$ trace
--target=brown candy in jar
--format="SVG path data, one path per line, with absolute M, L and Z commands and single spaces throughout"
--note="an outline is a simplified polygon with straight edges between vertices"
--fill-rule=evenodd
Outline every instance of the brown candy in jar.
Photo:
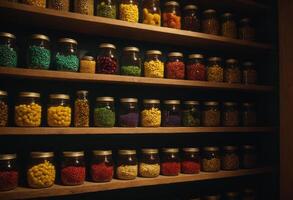
M 219 35 L 220 27 L 219 22 L 218 20 L 216 11 L 212 9 L 208 9 L 203 12 L 202 28 L 202 32 L 209 34 L 218 35 Z
M 222 15 L 221 32 L 222 36 L 223 36 L 231 38 L 237 38 L 237 29 L 236 22 L 235 22 L 233 14 L 229 13 L 225 13 Z
M 0 89 L 0 127 L 4 127 L 7 126 L 8 120 L 8 111 L 7 96 L 7 92 L 5 91 L 1 91 Z
M 48 0 L 48 8 L 49 8 L 62 11 L 69 11 L 70 5 L 70 0 Z
M 243 83 L 246 84 L 256 84 L 257 82 L 257 72 L 255 68 L 255 64 L 252 62 L 251 62 L 247 61 L 249 62 L 244 62 L 243 65 Z

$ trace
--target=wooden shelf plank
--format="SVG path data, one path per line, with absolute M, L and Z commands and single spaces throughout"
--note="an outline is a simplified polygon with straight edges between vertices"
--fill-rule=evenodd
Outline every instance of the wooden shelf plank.
M 265 167 L 267 168 L 248 169 L 244 170 L 230 171 L 222 171 L 214 173 L 207 173 L 201 172 L 200 174 L 192 175 L 184 175 L 182 174 L 178 176 L 160 176 L 156 178 L 137 178 L 134 180 L 122 181 L 124 180 L 117 180 L 115 179 L 110 182 L 105 183 L 101 183 L 85 182 L 85 184 L 78 186 L 67 186 L 55 185 L 52 187 L 44 189 L 32 189 L 28 188 L 20 187 L 12 191 L 0 192 L 0 199 L 10 200 L 15 199 L 21 199 L 36 198 L 54 196 L 71 195 L 85 193 L 104 191 L 110 190 L 130 188 L 136 187 L 149 186 L 177 183 L 199 181 L 228 178 L 251 175 L 263 174 L 272 172 L 272 167 Z

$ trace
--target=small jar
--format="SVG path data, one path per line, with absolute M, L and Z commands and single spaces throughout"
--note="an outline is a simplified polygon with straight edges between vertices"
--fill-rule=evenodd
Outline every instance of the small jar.
M 93 151 L 93 158 L 91 163 L 90 170 L 91 178 L 93 182 L 108 182 L 112 180 L 114 172 L 114 166 L 112 158 L 112 151 L 110 150 L 97 150 Z
M 69 12 L 70 6 L 70 0 L 48 0 L 48 8 L 54 9 L 56 10 L 65 11 Z
M 161 26 L 161 13 L 160 4 L 160 0 L 143 0 L 142 3 L 142 7 L 143 15 L 142 22 L 145 24 L 153 25 L 157 26 Z
M 180 101 L 178 100 L 166 100 L 165 102 L 164 100 L 163 118 L 163 120 L 162 125 L 166 127 L 177 127 L 181 126 L 181 116 Z
M 27 180 L 29 187 L 34 188 L 46 188 L 50 187 L 54 184 L 55 180 L 56 173 L 55 166 L 53 161 L 54 157 L 54 153 L 52 152 L 31 152 L 30 155 L 31 159 L 28 165 L 27 172 Z
M 184 79 L 185 75 L 185 66 L 183 58 L 183 54 L 179 52 L 172 52 L 168 54 L 168 58 L 166 63 L 165 66 L 165 77 L 171 79 Z
M 242 125 L 245 126 L 256 126 L 257 122 L 256 112 L 255 105 L 254 103 L 253 103 L 246 102 L 242 104 Z
M 142 149 L 141 152 L 141 158 L 139 164 L 139 175 L 142 177 L 151 178 L 158 177 L 160 174 L 160 164 L 159 153 L 158 149 Z
M 62 71 L 70 71 L 77 72 L 79 68 L 79 59 L 77 56 L 77 41 L 73 39 L 67 38 L 62 38 L 58 40 L 58 50 L 55 56 L 55 65 L 57 70 Z
M 192 54 L 188 56 L 188 60 L 186 68 L 186 74 L 187 74 L 186 78 L 189 80 L 205 81 L 206 79 L 206 67 L 204 63 L 204 59 L 203 55 L 199 54 Z
M 257 165 L 257 156 L 256 147 L 253 145 L 243 145 L 242 148 L 242 168 L 248 169 L 253 168 L 255 168 Z
M 202 125 L 206 127 L 213 127 L 220 126 L 221 112 L 220 113 L 219 103 L 214 101 L 207 101 L 209 102 L 204 102 L 204 107 L 202 113 Z
M 46 8 L 46 0 L 22 0 L 22 3 L 38 7 L 45 8 Z
M 122 56 L 121 67 L 121 75 L 136 76 L 141 76 L 141 59 L 139 55 L 139 49 L 136 47 L 125 47 L 123 50 Z
M 95 57 L 89 56 L 84 56 L 80 61 L 80 72 L 83 73 L 88 73 L 95 74 L 96 68 L 96 62 L 94 58 Z
M 221 58 L 217 57 L 212 57 L 208 59 L 209 63 L 208 62 L 207 73 L 207 81 L 214 82 L 223 82 L 224 76 L 224 70 L 222 65 L 221 64 Z
M 4 32 L 0 32 L 0 66 L 9 67 L 15 67 L 17 66 L 18 58 L 17 48 L 15 42 L 16 38 L 13 34 Z
M 202 171 L 207 172 L 216 172 L 220 171 L 221 167 L 221 163 L 219 149 L 218 147 L 205 147 L 203 152 L 202 157 L 201 163 Z
M 116 172 L 116 176 L 118 179 L 127 180 L 135 179 L 137 177 L 138 173 L 138 163 L 136 155 L 136 150 L 119 150 L 118 152 L 118 156 Z
M 180 168 L 179 149 L 177 148 L 164 148 L 163 150 L 162 148 L 162 153 L 161 170 L 161 174 L 167 176 L 178 176 L 180 172 Z
M 240 116 L 238 106 L 238 104 L 234 102 L 225 102 L 223 103 L 222 120 L 222 125 L 226 127 L 233 127 L 238 126 L 240 125 L 240 121 L 239 116 Z
M 200 103 L 197 101 L 184 101 L 183 104 L 182 121 L 184 127 L 196 127 L 200 126 L 201 122 L 201 114 Z
M 37 127 L 41 125 L 41 121 L 42 107 L 40 104 L 40 93 L 28 92 L 20 92 L 19 95 L 18 100 L 15 106 L 15 125 L 21 127 Z
M 120 101 L 119 122 L 119 126 L 124 127 L 138 127 L 139 123 L 139 118 L 138 103 L 138 99 L 134 98 L 121 98 Z
M 239 162 L 238 147 L 236 146 L 224 146 L 223 148 L 223 152 L 221 160 L 221 166 L 223 170 L 235 170 L 239 169 Z
M 64 94 L 52 94 L 49 96 L 50 100 L 48 107 L 47 114 L 47 122 L 48 126 L 53 127 L 69 127 L 71 124 L 71 113 L 70 98 L 68 95 Z
M 222 36 L 232 38 L 237 38 L 237 26 L 235 21 L 234 18 L 233 14 L 229 13 L 224 13 L 222 16 L 221 33 Z
M 125 21 L 129 22 L 133 22 L 138 23 L 139 18 L 139 14 L 138 1 L 136 0 L 121 0 L 119 6 L 119 19 Z
M 164 4 L 163 19 L 163 26 L 166 27 L 178 29 L 181 29 L 181 17 L 180 6 L 178 2 L 174 1 L 168 1 Z
M 99 45 L 99 53 L 97 57 L 96 69 L 97 73 L 110 74 L 117 74 L 119 71 L 118 60 L 116 54 L 116 48 L 113 44 L 103 43 Z
M 163 78 L 164 76 L 164 64 L 162 60 L 162 52 L 157 50 L 150 50 L 146 52 L 146 55 L 144 65 L 144 75 L 145 77 L 158 78 Z
M 159 127 L 161 124 L 161 115 L 160 104 L 160 100 L 154 99 L 144 99 L 143 102 L 143 109 L 141 112 L 141 126 L 144 127 Z
M 39 34 L 33 34 L 30 39 L 30 40 L 27 51 L 27 66 L 28 68 L 37 69 L 49 69 L 51 60 L 51 53 L 49 45 L 50 40 L 48 36 Z
M 221 195 L 207 195 L 203 197 L 203 200 L 220 200 L 221 199 Z
M 208 9 L 203 12 L 202 28 L 202 32 L 209 34 L 218 35 L 219 35 L 220 29 L 219 21 L 217 15 L 216 11 L 212 9 Z
M 76 93 L 77 98 L 75 99 L 74 108 L 74 126 L 77 127 L 89 127 L 90 113 L 90 106 L 88 98 L 88 91 L 82 90 L 78 91 Z
M 113 127 L 115 124 L 115 116 L 114 98 L 112 97 L 97 97 L 96 100 L 96 106 L 94 110 L 94 125 L 98 127 Z
M 197 148 L 183 148 L 182 151 L 181 169 L 181 172 L 184 174 L 196 174 L 200 172 L 200 156 L 199 149 Z
M 0 127 L 4 127 L 7 126 L 8 122 L 8 109 L 7 96 L 7 92 L 5 91 L 1 91 L 0 89 Z
M 74 0 L 74 12 L 87 15 L 92 15 L 90 16 L 94 15 L 94 0 Z
M 16 160 L 16 154 L 0 154 L 0 191 L 6 191 L 15 189 L 18 185 L 18 168 Z
M 63 185 L 73 186 L 76 185 L 80 185 L 84 183 L 86 174 L 85 171 L 84 152 L 71 152 L 67 151 L 62 153 L 63 154 L 63 158 L 61 164 L 61 181 Z
M 97 16 L 109 18 L 114 19 L 118 18 L 117 17 L 117 4 L 116 0 L 98 0 L 96 6 L 96 14 Z
M 230 59 L 226 60 L 226 66 L 224 72 L 224 81 L 230 83 L 241 83 L 241 72 L 239 64 L 238 66 L 238 61 L 235 59 Z
M 242 200 L 257 200 L 256 191 L 252 189 L 248 188 L 244 189 L 242 196 Z
M 183 9 L 183 28 L 184 30 L 188 30 L 198 32 L 200 31 L 200 19 L 198 9 L 199 8 L 195 5 L 186 5 Z
M 252 25 L 251 22 L 250 18 L 244 18 L 240 20 L 239 33 L 239 39 L 252 41 L 255 40 L 255 30 Z
M 254 63 L 250 62 L 244 62 L 243 65 L 243 83 L 246 84 L 256 84 L 257 82 L 257 73 Z

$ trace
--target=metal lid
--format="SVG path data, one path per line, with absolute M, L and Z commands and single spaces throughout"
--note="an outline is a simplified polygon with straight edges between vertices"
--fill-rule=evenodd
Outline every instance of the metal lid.
M 250 145 L 249 144 L 241 146 L 244 148 L 242 149 L 249 150 L 254 150 L 256 147 L 254 145 Z
M 221 16 L 224 17 L 232 17 L 233 15 L 233 14 L 228 12 L 226 13 L 225 13 Z
M 203 103 L 205 104 L 203 105 L 210 106 L 214 106 L 219 105 L 219 102 L 213 101 L 208 101 Z
M 16 39 L 15 35 L 12 34 L 7 32 L 0 32 L 0 37 L 5 37 L 13 39 Z
M 7 92 L 5 91 L 0 90 L 0 96 L 7 96 Z
M 156 154 L 160 151 L 158 149 L 154 149 L 147 148 L 143 149 L 140 151 L 145 154 Z
M 209 196 L 204 196 L 204 200 L 218 200 L 222 197 L 219 195 L 207 195 Z
M 233 58 L 229 58 L 231 59 L 227 59 L 226 62 L 228 64 L 233 64 L 238 63 L 238 60 Z
M 209 14 L 216 13 L 216 10 L 212 9 L 208 9 L 202 12 L 205 14 Z
M 186 5 L 186 7 L 185 5 L 183 9 L 186 10 L 195 10 L 193 9 L 197 10 L 199 8 L 195 5 Z
M 168 55 L 168 57 L 183 57 L 183 54 L 179 52 L 170 52 Z
M 144 98 L 143 103 L 148 104 L 159 104 L 160 102 L 160 100 L 156 99 L 145 99 Z
M 250 61 L 245 61 L 247 62 L 243 62 L 243 66 L 253 66 L 254 64 L 254 63 Z
M 204 151 L 219 151 L 219 148 L 214 146 L 206 146 L 208 147 L 204 147 Z
M 54 152 L 31 152 L 30 155 L 32 158 L 46 158 L 53 157 L 54 156 Z
M 114 98 L 112 97 L 98 97 L 97 96 L 96 101 L 100 101 L 113 102 L 114 100 Z
M 246 107 L 251 107 L 255 106 L 255 103 L 249 102 L 244 102 L 242 105 Z
M 222 60 L 220 57 L 211 57 L 207 60 L 210 61 L 218 61 L 218 62 Z
M 83 60 L 93 61 L 94 59 L 94 57 L 92 56 L 83 56 L 82 59 Z
M 164 4 L 166 6 L 179 6 L 179 3 L 175 1 L 169 1 Z
M 62 152 L 63 156 L 66 157 L 79 157 L 84 156 L 84 152 L 82 151 L 66 151 Z
M 43 40 L 50 41 L 49 37 L 45 35 L 41 34 L 32 34 L 31 37 L 31 39 L 38 39 Z
M 0 160 L 9 160 L 16 159 L 16 154 L 0 154 Z
M 170 105 L 175 104 L 177 105 L 180 104 L 180 100 L 165 100 L 164 103 L 165 104 L 169 105 L 170 103 Z
M 203 59 L 204 58 L 202 54 L 191 54 L 187 57 L 190 59 Z
M 20 92 L 19 95 L 21 97 L 34 97 L 39 98 L 40 97 L 40 93 L 30 92 Z
M 145 52 L 147 53 L 145 54 L 150 55 L 162 55 L 162 52 L 158 50 L 149 50 Z
M 198 105 L 201 103 L 198 101 L 184 101 L 183 104 L 188 105 Z
M 107 48 L 116 49 L 116 46 L 110 43 L 101 43 L 99 46 L 99 48 Z
M 124 49 L 123 47 L 123 51 L 128 51 L 139 52 L 139 48 L 135 47 L 125 47 Z
M 134 103 L 138 102 L 138 99 L 136 98 L 122 98 L 121 97 L 120 102 L 125 103 Z
M 239 104 L 235 102 L 224 102 L 223 105 L 228 106 L 237 106 Z
M 135 155 L 136 154 L 136 150 L 120 150 L 119 149 L 118 154 L 123 155 Z
M 183 148 L 182 151 L 187 152 L 199 152 L 200 151 L 199 148 Z
M 100 156 L 108 155 L 112 155 L 112 150 L 94 150 L 93 153 L 93 155 L 99 155 L 97 156 L 102 155 Z
M 50 99 L 67 99 L 65 100 L 70 99 L 69 95 L 63 94 L 62 94 L 50 94 L 49 98 L 50 96 Z
M 237 192 L 227 192 L 226 195 L 228 197 L 238 197 L 239 195 L 239 193 Z
M 78 44 L 76 40 L 69 38 L 61 38 L 57 41 L 60 43 L 67 43 L 76 44 L 77 45 Z
M 162 152 L 167 153 L 178 153 L 179 151 L 179 149 L 177 148 L 164 148 L 163 147 Z
M 228 146 L 223 146 L 223 150 L 232 151 L 238 150 L 238 148 L 239 147 L 230 145 Z
M 87 95 L 88 93 L 88 91 L 86 90 L 79 90 L 75 93 L 78 95 Z
M 251 21 L 250 18 L 242 18 L 240 21 L 240 23 L 249 23 Z

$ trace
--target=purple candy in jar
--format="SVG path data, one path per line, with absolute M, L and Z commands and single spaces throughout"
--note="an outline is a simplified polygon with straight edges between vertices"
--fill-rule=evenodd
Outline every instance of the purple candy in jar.
M 174 127 L 181 126 L 181 116 L 180 105 L 180 101 L 178 100 L 167 100 L 165 101 L 164 102 L 163 119 L 162 125 L 166 127 Z
M 96 66 L 97 70 L 96 68 L 97 73 L 112 74 L 117 74 L 119 70 L 119 68 L 116 53 L 116 48 L 113 44 L 103 43 L 99 45 L 99 49 L 100 49 L 99 53 L 97 57 Z
M 135 98 L 122 98 L 120 99 L 119 114 L 119 125 L 122 127 L 138 127 L 139 121 L 139 116 L 137 102 L 139 101 Z

